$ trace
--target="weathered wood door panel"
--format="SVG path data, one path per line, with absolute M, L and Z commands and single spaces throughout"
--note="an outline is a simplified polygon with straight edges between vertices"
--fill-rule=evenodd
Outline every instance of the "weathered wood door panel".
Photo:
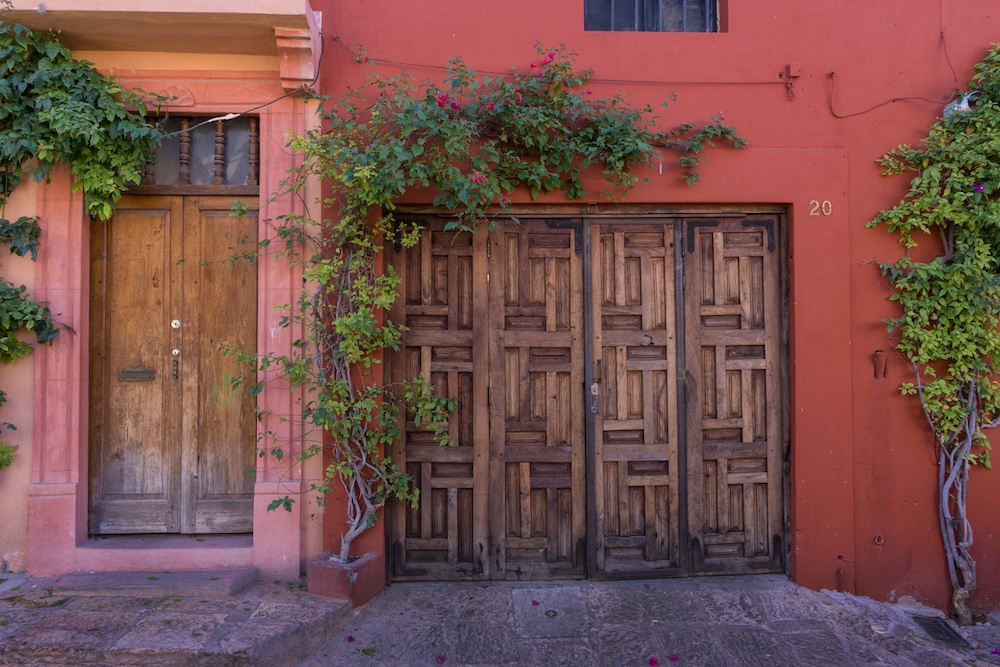
M 440 394 L 457 399 L 458 408 L 449 425 L 450 446 L 441 447 L 432 433 L 401 409 L 402 432 L 393 449 L 393 459 L 407 471 L 420 494 L 417 508 L 397 506 L 390 525 L 393 573 L 397 578 L 470 579 L 489 577 L 487 497 L 488 452 L 487 391 L 488 384 L 487 339 L 486 234 L 457 233 L 443 230 L 443 221 L 429 220 L 416 246 L 393 252 L 393 265 L 403 280 L 403 292 L 390 315 L 392 320 L 408 327 L 401 350 L 390 357 L 390 378 L 397 384 L 422 374 Z
M 679 486 L 674 279 L 674 226 L 668 223 L 652 225 L 592 225 L 592 332 L 594 364 L 593 378 L 594 436 L 595 478 L 591 484 L 596 509 L 596 571 L 607 573 L 679 568 Z
M 685 300 L 688 420 L 687 453 L 690 524 L 693 569 L 728 572 L 782 570 L 784 543 L 782 381 L 783 365 L 779 255 L 777 251 L 778 218 L 773 217 L 688 221 L 685 263 Z
M 493 235 L 490 257 L 490 390 L 491 400 L 490 499 L 492 551 L 496 564 L 495 578 L 545 578 L 578 577 L 585 575 L 586 527 L 582 312 L 583 299 L 581 225 L 551 226 L 542 221 L 522 220 L 520 226 L 508 226 Z
M 236 218 L 229 213 L 232 198 L 123 197 L 111 221 L 93 223 L 91 239 L 90 532 L 97 534 L 134 533 L 213 533 L 248 532 L 251 527 L 255 423 L 252 407 L 241 393 L 229 390 L 229 380 L 239 372 L 234 359 L 220 354 L 224 346 L 253 349 L 256 343 L 256 269 L 250 261 L 228 266 L 223 260 L 256 247 L 256 213 Z
M 782 570 L 784 517 L 783 349 L 778 216 L 719 219 L 523 220 L 471 235 L 443 231 L 443 220 L 430 219 L 417 247 L 393 254 L 405 293 L 391 316 L 408 327 L 401 351 L 388 361 L 396 382 L 424 373 L 440 393 L 459 399 L 459 409 L 449 426 L 453 445 L 442 449 L 427 430 L 407 419 L 392 457 L 409 471 L 422 496 L 419 508 L 396 507 L 391 524 L 393 575 L 398 579 L 617 577 Z

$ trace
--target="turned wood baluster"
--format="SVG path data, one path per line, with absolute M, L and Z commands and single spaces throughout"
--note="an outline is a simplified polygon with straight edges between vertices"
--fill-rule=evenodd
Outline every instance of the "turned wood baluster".
M 214 164 L 212 185 L 223 185 L 225 182 L 225 163 L 226 159 L 225 152 L 225 121 L 221 120 L 216 122 Z
M 180 118 L 180 124 L 179 147 L 179 163 L 178 184 L 190 184 L 190 159 L 191 161 L 190 147 L 191 139 L 189 130 L 190 128 L 190 118 Z
M 249 117 L 249 124 L 248 161 L 249 169 L 247 181 L 247 185 L 258 185 L 259 175 L 259 162 L 260 164 L 259 148 L 258 117 Z

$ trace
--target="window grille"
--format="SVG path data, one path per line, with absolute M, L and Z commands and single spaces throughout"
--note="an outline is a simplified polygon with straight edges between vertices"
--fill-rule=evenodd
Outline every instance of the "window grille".
M 133 190 L 224 190 L 229 193 L 238 190 L 257 191 L 260 163 L 258 121 L 256 117 L 241 117 L 230 120 L 220 120 L 204 123 L 205 119 L 196 117 L 171 117 L 166 118 L 161 127 L 166 136 L 157 150 L 153 161 L 147 165 L 141 185 Z
M 666 32 L 719 32 L 718 0 L 585 0 L 585 31 L 643 31 Z

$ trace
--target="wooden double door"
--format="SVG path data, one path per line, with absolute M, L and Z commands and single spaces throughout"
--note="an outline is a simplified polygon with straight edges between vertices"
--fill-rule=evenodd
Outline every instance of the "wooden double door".
M 541 579 L 783 571 L 785 547 L 785 470 L 783 329 L 779 214 L 647 219 L 529 219 L 473 234 L 446 231 L 442 219 L 426 219 L 419 244 L 392 254 L 403 290 L 392 317 L 407 328 L 400 351 L 389 360 L 392 380 L 423 374 L 438 392 L 458 399 L 458 408 L 448 425 L 452 444 L 441 448 L 426 427 L 406 419 L 392 456 L 410 475 L 421 496 L 417 508 L 395 506 L 390 514 L 391 574 L 395 579 Z
M 256 437 L 254 412 L 244 390 L 233 390 L 231 380 L 243 373 L 235 357 L 222 354 L 225 348 L 255 351 L 257 334 L 257 271 L 254 262 L 232 259 L 256 250 L 257 230 L 256 198 L 241 198 L 250 211 L 242 216 L 231 215 L 232 196 L 123 196 L 111 221 L 91 223 L 89 531 L 94 534 L 178 533 L 191 534 L 251 532 L 252 521 L 252 475 Z

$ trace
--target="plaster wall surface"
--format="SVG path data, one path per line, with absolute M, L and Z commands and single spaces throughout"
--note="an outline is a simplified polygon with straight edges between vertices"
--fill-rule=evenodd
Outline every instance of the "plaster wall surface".
M 459 54 L 472 69 L 492 75 L 530 68 L 536 46 L 567 45 L 581 67 L 594 69 L 593 95 L 624 94 L 633 105 L 657 104 L 677 94 L 659 121 L 663 128 L 721 113 L 749 143 L 749 149 L 709 151 L 700 184 L 687 187 L 669 161 L 628 197 L 628 204 L 780 204 L 788 207 L 790 293 L 791 573 L 796 582 L 815 588 L 840 588 L 882 600 L 910 595 L 944 609 L 950 593 L 936 515 L 936 469 L 930 437 L 915 402 L 898 396 L 897 386 L 908 378 L 909 367 L 893 353 L 882 321 L 896 313 L 874 261 L 895 259 L 901 252 L 891 235 L 865 226 L 881 210 L 895 205 L 906 191 L 908 178 L 883 178 L 875 160 L 899 143 L 919 141 L 956 90 L 966 86 L 973 67 L 1000 37 L 1000 10 L 989 0 L 956 3 L 922 0 L 899 6 L 856 2 L 804 3 L 793 0 L 722 4 L 724 32 L 709 34 L 584 32 L 582 1 L 558 0 L 542 4 L 518 0 L 489 4 L 444 0 L 433 4 L 387 0 L 324 1 L 315 3 L 324 13 L 326 94 L 335 94 L 363 82 L 370 69 L 387 74 L 404 71 L 419 79 L 443 80 L 446 61 Z M 995 529 L 1000 513 L 989 501 L 990 472 L 975 471 L 971 503 L 981 578 L 973 606 L 993 608 L 1000 600 L 1000 537 Z M 871 355 L 879 349 L 888 351 L 888 377 L 875 379 Z M 595 186 L 584 200 L 608 211 Z M 349 45 L 363 46 L 368 63 L 358 63 Z M 415 194 L 412 203 L 428 203 Z
M 0 524 L 0 571 L 23 571 L 26 565 L 28 489 L 31 477 L 33 395 L 32 391 L 34 370 L 33 354 L 13 364 L 0 365 L 0 389 L 5 392 L 7 401 L 0 409 L 0 441 L 18 447 L 14 462 L 10 467 L 0 470 L 0 507 L 4 507 L 4 519 Z M 28 296 L 32 295 L 35 282 L 35 265 L 29 258 L 21 258 L 4 251 L 0 268 L 4 279 L 16 286 L 25 285 Z M 36 212 L 37 185 L 30 178 L 13 194 L 0 216 L 14 221 L 22 216 L 33 217 Z M 33 341 L 29 334 L 24 340 Z M 7 424 L 17 428 L 13 431 Z

